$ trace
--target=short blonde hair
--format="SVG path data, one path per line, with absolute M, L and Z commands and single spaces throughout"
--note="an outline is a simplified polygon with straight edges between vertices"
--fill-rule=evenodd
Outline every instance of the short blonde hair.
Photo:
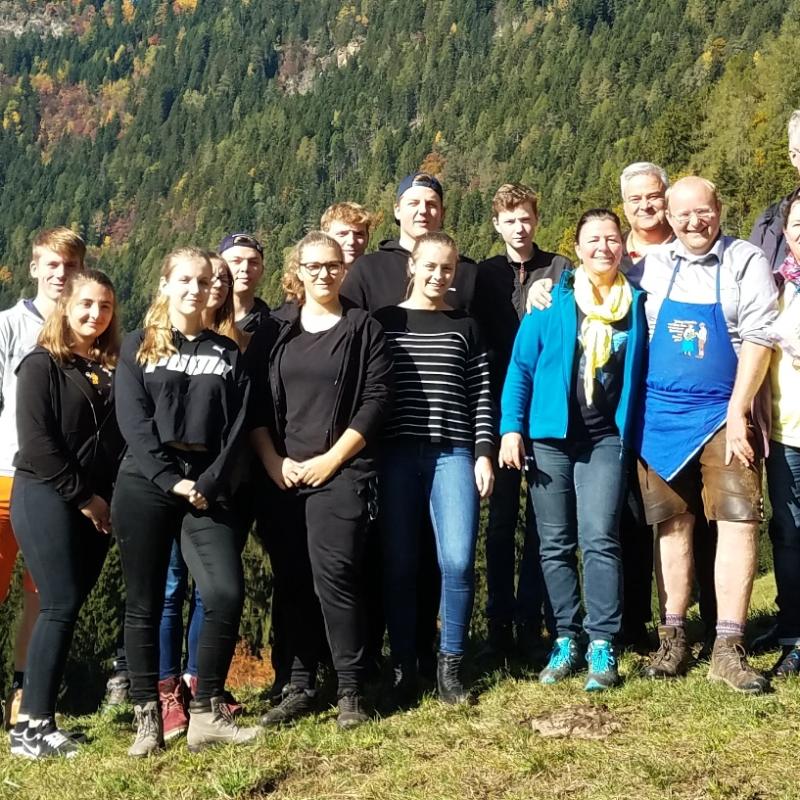
M 333 222 L 338 221 L 346 224 L 363 226 L 368 234 L 375 223 L 375 217 L 365 207 L 357 203 L 350 201 L 343 201 L 329 206 L 323 213 L 320 222 L 320 227 L 323 232 L 327 232 Z
M 531 205 L 534 216 L 538 217 L 538 198 L 534 190 L 527 185 L 514 183 L 507 183 L 500 186 L 493 197 L 492 204 L 492 212 L 494 217 L 497 217 L 499 213 L 515 209 L 527 203 Z
M 303 251 L 306 247 L 322 245 L 332 248 L 337 254 L 338 258 L 343 262 L 344 258 L 340 244 L 332 237 L 322 231 L 309 231 L 291 250 L 286 258 L 282 280 L 282 286 L 285 292 L 287 300 L 294 302 L 301 307 L 305 301 L 305 287 L 298 273 Z
M 86 244 L 82 237 L 67 227 L 60 226 L 39 231 L 32 242 L 32 257 L 35 261 L 44 249 L 49 249 L 61 255 L 77 258 L 82 269 L 86 254 Z

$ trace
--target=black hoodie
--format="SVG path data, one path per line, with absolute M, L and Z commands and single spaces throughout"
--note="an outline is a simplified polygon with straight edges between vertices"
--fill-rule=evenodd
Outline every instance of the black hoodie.
M 231 339 L 209 330 L 204 330 L 191 342 L 173 328 L 173 342 L 178 352 L 153 364 L 140 365 L 136 357 L 145 333 L 140 329 L 127 335 L 123 342 L 114 381 L 114 392 L 119 426 L 137 466 L 143 475 L 168 493 L 184 477 L 176 460 L 175 451 L 164 445 L 171 442 L 204 447 L 213 461 L 196 480 L 194 488 L 210 502 L 228 489 L 229 472 L 238 454 L 247 408 L 250 385 L 238 347 Z
M 378 251 L 360 257 L 349 269 L 341 288 L 341 295 L 356 306 L 372 313 L 387 306 L 396 305 L 407 299 L 409 286 L 408 263 L 411 254 L 395 240 L 385 240 L 380 243 Z M 460 255 L 453 284 L 446 297 L 446 302 L 454 308 L 470 311 L 475 293 L 476 265 L 472 260 Z
M 17 369 L 17 401 L 16 410 L 19 448 L 13 462 L 17 470 L 26 473 L 51 486 L 67 501 L 82 508 L 95 493 L 109 502 L 124 443 L 116 423 L 113 402 L 99 402 L 84 376 L 74 363 L 58 364 L 48 350 L 38 346 L 22 360 Z

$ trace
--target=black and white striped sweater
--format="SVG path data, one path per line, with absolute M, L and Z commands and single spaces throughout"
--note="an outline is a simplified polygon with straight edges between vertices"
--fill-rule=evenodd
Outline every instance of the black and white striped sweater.
M 430 311 L 391 306 L 379 310 L 374 315 L 384 328 L 393 361 L 394 395 L 392 412 L 384 428 L 385 438 L 421 439 L 437 443 L 474 447 L 476 457 L 493 455 L 495 447 L 494 418 L 490 389 L 488 360 L 477 323 L 462 310 Z

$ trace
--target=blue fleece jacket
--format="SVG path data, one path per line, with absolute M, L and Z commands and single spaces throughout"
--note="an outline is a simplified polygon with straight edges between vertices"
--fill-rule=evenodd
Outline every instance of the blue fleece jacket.
M 570 392 L 574 390 L 572 379 L 578 332 L 578 312 L 574 296 L 572 272 L 564 272 L 552 295 L 552 305 L 544 311 L 535 310 L 524 317 L 516 338 L 502 394 L 502 412 L 500 434 L 525 432 L 526 419 L 530 439 L 566 439 L 569 422 Z M 631 322 L 624 363 L 623 386 L 615 418 L 623 443 L 631 444 L 640 390 L 644 373 L 648 333 L 644 309 L 645 292 L 634 288 L 631 309 Z

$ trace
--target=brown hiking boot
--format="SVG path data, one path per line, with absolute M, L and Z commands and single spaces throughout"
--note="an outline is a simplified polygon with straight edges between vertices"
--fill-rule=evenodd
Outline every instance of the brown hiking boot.
M 758 694 L 765 692 L 770 686 L 767 679 L 748 664 L 744 644 L 744 638 L 740 636 L 719 637 L 715 640 L 708 675 L 708 680 L 722 681 L 735 690 L 743 693 Z
M 690 658 L 690 652 L 684 628 L 675 626 L 659 625 L 658 629 L 659 641 L 659 649 L 650 655 L 650 663 L 644 672 L 645 677 L 661 679 L 682 676 L 686 674 Z

